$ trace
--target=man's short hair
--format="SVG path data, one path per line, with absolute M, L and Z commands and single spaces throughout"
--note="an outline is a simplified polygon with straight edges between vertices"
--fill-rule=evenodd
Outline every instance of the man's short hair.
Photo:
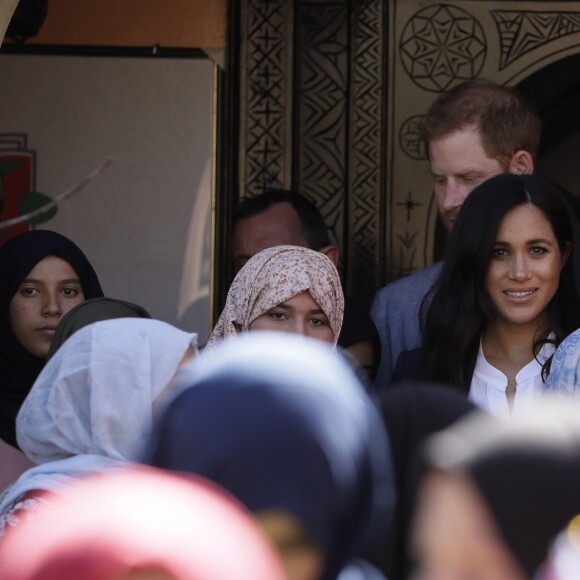
M 310 249 L 318 251 L 331 244 L 323 217 L 313 202 L 301 194 L 295 191 L 278 189 L 269 189 L 264 192 L 255 196 L 241 199 L 234 217 L 234 227 L 240 220 L 258 215 L 275 205 L 282 203 L 289 203 L 297 213 L 300 223 L 302 236 Z
M 474 125 L 479 130 L 485 152 L 491 158 L 497 160 L 506 171 L 514 154 L 520 150 L 526 150 L 536 160 L 540 141 L 541 121 L 535 107 L 529 100 L 516 90 L 485 79 L 474 79 L 460 84 L 443 93 L 433 102 L 421 124 L 421 134 L 428 148 L 429 142 Z

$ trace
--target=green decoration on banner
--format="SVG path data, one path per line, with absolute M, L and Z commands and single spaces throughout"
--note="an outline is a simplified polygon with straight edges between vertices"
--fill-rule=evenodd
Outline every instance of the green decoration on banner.
M 23 161 L 17 162 L 0 162 L 0 178 L 8 175 L 14 171 L 18 169 L 23 165 Z
M 30 191 L 21 198 L 19 205 L 19 211 L 20 215 L 25 215 L 34 211 L 35 211 L 53 201 L 52 198 L 42 193 L 34 191 Z M 46 212 L 29 220 L 30 225 L 36 226 L 53 218 L 57 213 L 57 208 L 56 206 Z

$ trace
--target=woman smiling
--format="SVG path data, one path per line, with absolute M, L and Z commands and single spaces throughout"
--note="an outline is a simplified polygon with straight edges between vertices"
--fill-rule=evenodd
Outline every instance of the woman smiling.
M 562 191 L 538 177 L 504 174 L 490 179 L 474 190 L 465 203 L 451 234 L 442 273 L 423 305 L 424 320 L 421 373 L 431 379 L 449 383 L 465 390 L 473 402 L 500 417 L 526 410 L 536 402 L 545 388 L 544 383 L 555 348 L 570 333 L 580 326 L 580 259 L 577 248 L 579 237 L 578 225 L 570 201 Z M 401 356 L 400 368 L 406 363 Z

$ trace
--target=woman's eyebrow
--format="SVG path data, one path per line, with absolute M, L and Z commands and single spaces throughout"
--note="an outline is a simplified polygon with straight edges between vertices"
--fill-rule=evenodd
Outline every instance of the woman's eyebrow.
M 544 238 L 538 238 L 530 240 L 526 243 L 530 244 L 534 244 L 541 243 L 552 245 L 552 241 L 549 240 Z
M 21 284 L 28 283 L 42 284 L 45 282 L 42 280 L 31 278 L 27 278 L 23 280 L 22 280 Z M 67 284 L 74 283 L 81 284 L 80 279 L 76 278 L 69 278 L 71 279 L 67 279 L 59 280 L 58 283 L 62 283 Z
M 531 245 L 535 244 L 542 243 L 550 245 L 553 245 L 553 242 L 548 239 L 542 238 L 533 238 L 535 239 L 526 240 L 525 244 Z M 511 246 L 512 244 L 510 242 L 499 240 L 494 241 L 494 246 Z

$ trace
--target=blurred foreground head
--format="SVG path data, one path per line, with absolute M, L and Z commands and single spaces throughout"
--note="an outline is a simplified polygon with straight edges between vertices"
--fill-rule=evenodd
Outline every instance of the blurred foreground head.
M 171 475 L 148 468 L 90 477 L 65 495 L 53 500 L 52 509 L 12 530 L 0 546 L 0 576 L 8 580 L 59 580 L 77 578 L 85 580 L 258 580 L 285 580 L 278 557 L 251 517 L 240 504 L 213 484 L 201 478 Z
M 290 578 L 334 578 L 347 561 L 358 556 L 367 556 L 382 538 L 389 523 L 394 497 L 391 465 L 387 437 L 378 412 L 346 362 L 322 341 L 290 334 L 261 332 L 242 335 L 235 341 L 225 341 L 191 367 L 191 377 L 179 377 L 191 387 L 177 397 L 162 418 L 146 460 L 154 466 L 198 474 L 214 481 L 238 498 L 256 517 L 282 554 Z
M 415 547 L 421 566 L 419 579 L 460 577 L 522 579 L 531 577 L 546 558 L 551 542 L 573 517 L 580 513 L 580 407 L 572 401 L 565 403 L 545 398 L 540 407 L 529 414 L 504 422 L 488 416 L 476 415 L 462 421 L 432 438 L 428 443 L 426 453 L 427 470 L 422 486 L 415 529 Z

